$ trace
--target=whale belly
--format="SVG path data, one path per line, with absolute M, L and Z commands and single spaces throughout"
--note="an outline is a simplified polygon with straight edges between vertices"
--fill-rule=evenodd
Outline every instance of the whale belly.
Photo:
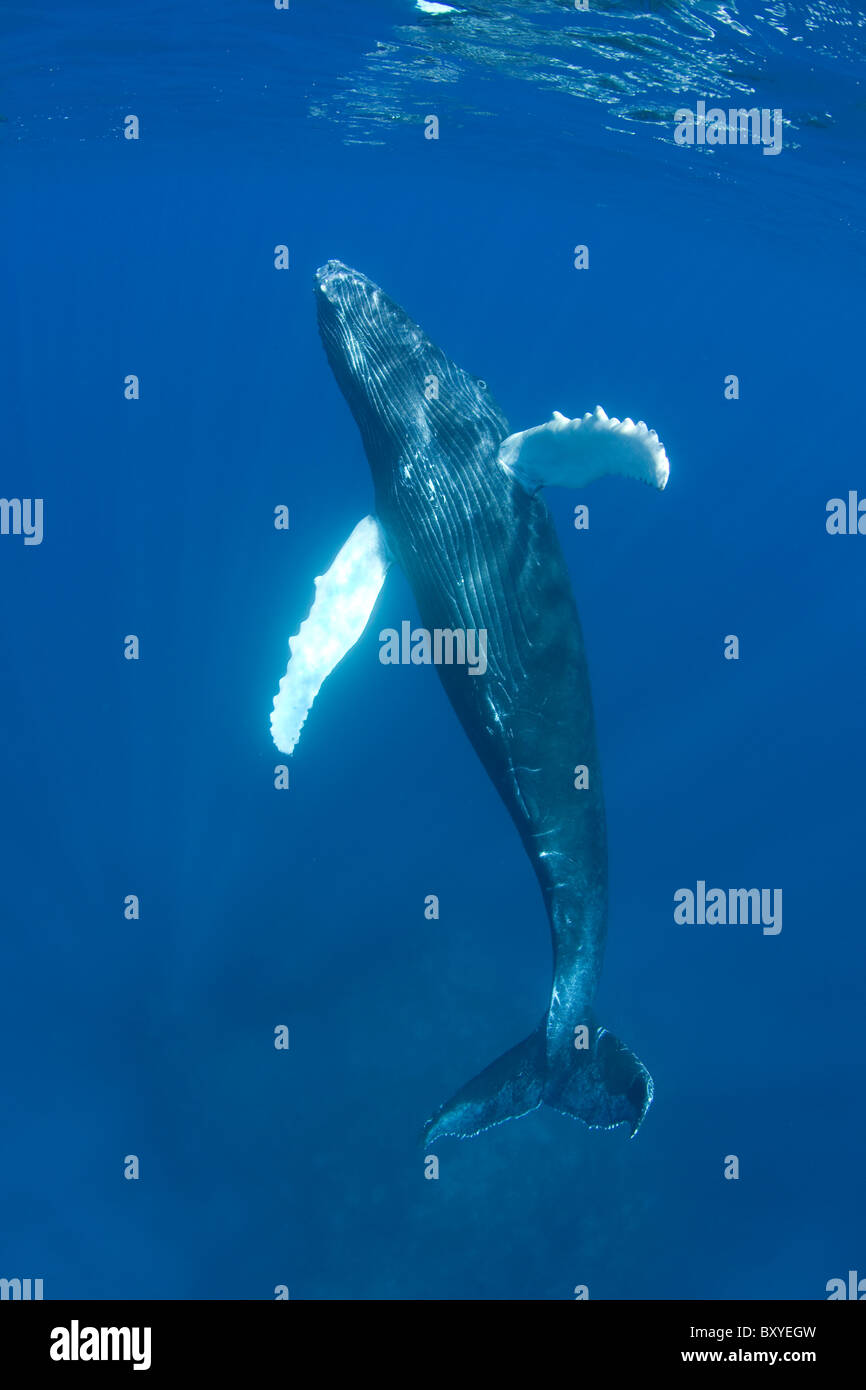
M 592 995 L 600 968 L 606 922 L 607 858 L 603 798 L 587 663 L 578 615 L 565 562 L 548 508 L 540 495 L 533 495 L 490 458 L 469 459 L 460 469 L 430 464 L 412 487 L 404 474 L 399 488 L 377 497 L 377 510 L 391 549 L 410 581 L 424 628 L 486 631 L 487 670 L 473 675 L 466 666 L 438 664 L 437 671 L 457 715 L 517 827 L 541 885 L 551 921 L 555 956 L 554 993 L 576 1002 L 576 995 Z M 587 768 L 588 787 L 575 788 L 577 767 Z

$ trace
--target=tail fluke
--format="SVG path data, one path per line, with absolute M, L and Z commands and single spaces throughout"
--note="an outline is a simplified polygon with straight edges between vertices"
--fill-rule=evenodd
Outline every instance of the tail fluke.
M 438 1111 L 425 1127 L 424 1137 L 425 1144 L 446 1136 L 466 1138 L 509 1119 L 517 1118 L 537 1108 L 542 1103 L 545 1062 L 545 1032 L 542 1024 L 526 1039 L 503 1055 L 467 1084 Z
M 600 1027 L 595 1029 L 589 1049 L 576 1049 L 566 1037 L 560 1047 L 551 1047 L 546 1036 L 546 1019 L 531 1035 L 481 1072 L 437 1112 L 424 1129 L 425 1144 L 447 1136 L 467 1138 L 502 1122 L 529 1113 L 543 1103 L 580 1120 L 592 1128 L 610 1128 L 626 1122 L 634 1137 L 653 1099 L 653 1079 L 638 1058 L 615 1035 Z
M 626 1122 L 630 1127 L 630 1137 L 634 1137 L 653 1099 L 653 1082 L 649 1073 L 634 1053 L 612 1033 L 599 1026 L 596 1031 L 590 1048 L 582 1051 L 564 1048 L 561 1056 L 548 1060 L 548 1073 L 543 1100 L 557 1110 L 581 1120 L 592 1128 L 610 1128 Z

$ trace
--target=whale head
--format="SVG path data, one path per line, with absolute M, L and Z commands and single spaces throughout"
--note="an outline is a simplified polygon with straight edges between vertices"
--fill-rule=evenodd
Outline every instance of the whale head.
M 359 427 L 376 483 L 405 458 L 447 454 L 457 467 L 461 456 L 487 448 L 493 457 L 509 431 L 507 421 L 482 380 L 459 367 L 438 348 L 400 306 L 364 274 L 333 259 L 317 270 L 314 281 L 319 330 L 331 368 Z

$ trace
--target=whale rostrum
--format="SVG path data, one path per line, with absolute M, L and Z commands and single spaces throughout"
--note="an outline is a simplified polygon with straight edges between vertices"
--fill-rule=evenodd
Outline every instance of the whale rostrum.
M 608 880 L 605 814 L 586 652 L 564 558 L 541 489 L 545 486 L 581 487 L 604 474 L 625 474 L 663 490 L 669 475 L 668 457 L 656 433 L 640 421 L 610 419 L 601 408 L 572 420 L 558 412 L 544 425 L 514 434 L 485 383 L 457 365 L 372 280 L 334 260 L 315 273 L 319 332 L 335 377 L 359 427 L 374 482 L 375 515 L 362 519 L 321 579 L 310 615 L 290 642 L 290 659 L 270 718 L 278 749 L 291 754 L 320 685 L 361 636 L 392 562 L 404 569 L 426 631 L 486 633 L 485 669 L 445 662 L 436 668 L 454 710 L 513 821 L 539 882 L 550 923 L 553 947 L 553 977 L 547 1009 L 534 1031 L 468 1083 L 437 1111 L 424 1130 L 425 1144 L 446 1136 L 466 1137 L 547 1104 L 596 1128 L 627 1124 L 635 1134 L 652 1100 L 653 1082 L 639 1058 L 597 1021 L 593 1009 L 607 931 Z

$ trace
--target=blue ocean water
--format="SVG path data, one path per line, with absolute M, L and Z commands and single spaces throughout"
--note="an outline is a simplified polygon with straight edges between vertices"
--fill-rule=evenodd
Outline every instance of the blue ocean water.
M 593 1298 L 813 1298 L 866 1260 L 863 1212 L 863 701 L 866 538 L 827 534 L 827 501 L 866 491 L 861 429 L 864 190 L 863 14 L 848 4 L 726 3 L 468 3 L 434 16 L 403 0 L 351 3 L 66 4 L 41 0 L 2 11 L 2 496 L 45 499 L 42 544 L 2 534 L 4 787 L 0 1276 L 43 1278 L 46 1298 L 269 1298 L 284 1284 L 294 1299 L 568 1299 L 584 1284 Z M 550 945 L 543 903 L 516 833 L 430 669 L 381 665 L 376 633 L 417 615 L 406 580 L 392 572 L 369 630 L 322 690 L 291 763 L 291 789 L 277 792 L 267 716 L 313 584 L 373 499 L 368 465 L 317 338 L 311 275 L 336 256 L 378 281 L 456 361 L 485 378 L 515 430 L 601 405 L 658 428 L 673 470 L 663 495 L 608 477 L 583 494 L 549 493 L 588 643 L 609 825 L 611 917 L 598 1014 L 650 1067 L 657 1095 L 640 1133 L 594 1132 L 546 1108 L 466 1142 L 441 1141 L 439 1180 L 425 1180 L 421 1125 L 443 1100 L 536 1025 L 549 991 Z M 783 889 L 783 930 L 675 923 L 674 893 L 697 884 Z M 783 147 L 676 145 L 674 112 L 698 103 L 782 111 Z M 590 505 L 590 529 L 574 530 L 576 502 Z M 126 635 L 140 637 L 140 660 L 123 659 Z M 290 530 L 273 529 L 277 505 L 290 508 Z M 440 919 L 424 919 L 426 895 L 440 897 Z M 291 1030 L 287 1053 L 272 1045 L 278 1024 Z M 275 270 L 275 246 L 289 246 L 290 269 Z

